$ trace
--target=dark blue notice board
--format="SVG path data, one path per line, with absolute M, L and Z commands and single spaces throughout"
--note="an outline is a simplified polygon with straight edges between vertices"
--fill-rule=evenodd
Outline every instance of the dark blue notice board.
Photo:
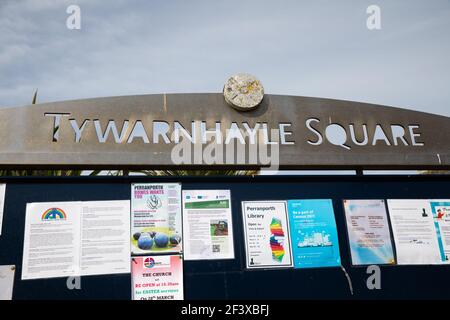
M 0 182 L 7 182 L 3 228 L 0 238 L 0 265 L 15 264 L 17 268 L 16 272 L 13 299 L 131 299 L 131 280 L 128 274 L 81 277 L 81 290 L 67 290 L 65 278 L 30 280 L 21 281 L 21 270 L 26 202 L 110 200 L 121 200 L 130 199 L 130 182 L 181 182 L 183 189 L 231 189 L 235 252 L 235 260 L 207 261 L 188 261 L 184 263 L 184 289 L 185 299 L 450 299 L 450 266 L 381 266 L 381 290 L 369 290 L 366 285 L 366 267 L 352 267 L 342 202 L 343 199 L 450 199 L 450 176 L 261 176 L 256 177 L 181 177 L 177 178 L 145 177 L 87 177 L 65 178 L 2 178 Z M 245 246 L 241 212 L 241 200 L 332 199 L 338 228 L 342 263 L 349 275 L 353 289 L 352 296 L 347 278 L 340 268 L 262 270 L 245 270 Z

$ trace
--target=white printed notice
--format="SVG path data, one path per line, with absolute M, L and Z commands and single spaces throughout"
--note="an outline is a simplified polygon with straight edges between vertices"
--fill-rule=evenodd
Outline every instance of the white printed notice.
M 182 251 L 182 229 L 181 206 L 181 183 L 140 183 L 131 185 L 131 214 L 131 254 L 138 254 L 178 253 Z
M 41 203 L 28 203 L 26 209 L 26 216 L 22 273 L 22 280 L 30 279 L 107 274 L 130 273 L 129 253 L 130 243 L 129 239 L 130 229 L 130 201 L 122 201 L 61 202 Z
M 246 249 L 246 262 L 247 268 L 266 268 L 289 267 L 293 267 L 291 249 L 290 233 L 287 214 L 287 205 L 285 201 L 244 201 L 242 204 Z
M 432 211 L 428 200 L 416 200 L 406 199 L 404 200 L 387 200 L 390 218 L 393 231 L 393 235 L 396 248 L 398 264 L 436 264 L 441 262 L 440 252 L 436 230 L 434 224 Z
M 183 190 L 183 221 L 184 249 L 184 256 L 185 260 L 234 259 L 233 234 L 231 207 L 231 199 L 229 190 Z
M 16 270 L 15 265 L 1 265 L 0 268 L 0 300 L 12 300 L 14 282 L 15 268 Z
M 2 226 L 4 211 L 4 204 L 5 198 L 6 184 L 0 184 L 0 236 L 2 233 Z

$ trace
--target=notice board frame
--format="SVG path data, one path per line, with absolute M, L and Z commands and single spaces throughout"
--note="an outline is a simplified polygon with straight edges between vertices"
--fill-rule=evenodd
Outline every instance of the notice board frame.
M 235 252 L 235 260 L 184 261 L 184 297 L 189 300 L 202 299 L 437 299 L 450 298 L 450 278 L 448 274 L 450 266 L 423 265 L 413 266 L 381 266 L 381 290 L 369 290 L 365 283 L 369 276 L 366 272 L 367 266 L 352 266 L 342 202 L 343 199 L 450 199 L 450 175 L 374 175 L 364 176 L 330 175 L 310 176 L 288 175 L 269 176 L 227 176 L 217 177 L 181 176 L 177 177 L 141 176 L 21 177 L 1 177 L 0 183 L 7 183 L 6 191 L 3 230 L 0 239 L 0 265 L 13 264 L 17 266 L 13 295 L 13 299 L 131 299 L 131 280 L 129 274 L 119 275 L 87 276 L 81 278 L 81 290 L 67 290 L 65 278 L 30 280 L 21 280 L 21 270 L 26 202 L 112 200 L 126 200 L 130 198 L 130 183 L 135 182 L 182 182 L 182 189 L 231 189 Z M 344 272 L 338 268 L 249 270 L 245 268 L 245 245 L 240 201 L 247 200 L 319 199 L 332 198 L 339 238 L 342 264 L 350 276 L 353 295 Z

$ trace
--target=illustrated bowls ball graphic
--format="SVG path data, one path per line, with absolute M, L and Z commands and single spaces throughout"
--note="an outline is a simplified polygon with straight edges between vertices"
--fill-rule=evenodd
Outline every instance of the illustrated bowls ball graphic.
M 134 240 L 138 240 L 140 238 L 141 234 L 140 232 L 137 232 L 133 234 L 133 236 Z
M 167 246 L 169 242 L 169 238 L 166 234 L 162 233 L 156 233 L 156 234 L 153 239 L 154 239 L 155 243 L 157 247 L 162 248 L 167 247 Z
M 147 234 L 143 234 L 139 237 L 138 242 L 138 247 L 143 250 L 148 250 L 152 247 L 154 242 L 152 238 Z
M 172 235 L 169 240 L 171 245 L 174 246 L 175 246 L 181 243 L 181 237 L 178 235 Z

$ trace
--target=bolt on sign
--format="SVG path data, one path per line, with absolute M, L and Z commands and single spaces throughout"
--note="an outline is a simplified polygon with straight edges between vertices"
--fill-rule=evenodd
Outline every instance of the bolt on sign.
M 327 168 L 450 168 L 450 118 L 421 112 L 364 103 L 307 97 L 268 95 L 252 98 L 261 102 L 245 111 L 241 108 L 231 108 L 229 102 L 239 96 L 227 88 L 230 97 L 227 101 L 221 93 L 193 94 L 160 94 L 89 99 L 40 104 L 25 107 L 5 108 L 0 110 L 0 166 L 104 167 L 177 168 L 181 165 L 187 168 L 222 167 L 243 168 L 269 166 L 274 162 L 282 169 Z M 250 88 L 258 88 L 256 81 Z M 242 97 L 235 104 L 243 103 Z

